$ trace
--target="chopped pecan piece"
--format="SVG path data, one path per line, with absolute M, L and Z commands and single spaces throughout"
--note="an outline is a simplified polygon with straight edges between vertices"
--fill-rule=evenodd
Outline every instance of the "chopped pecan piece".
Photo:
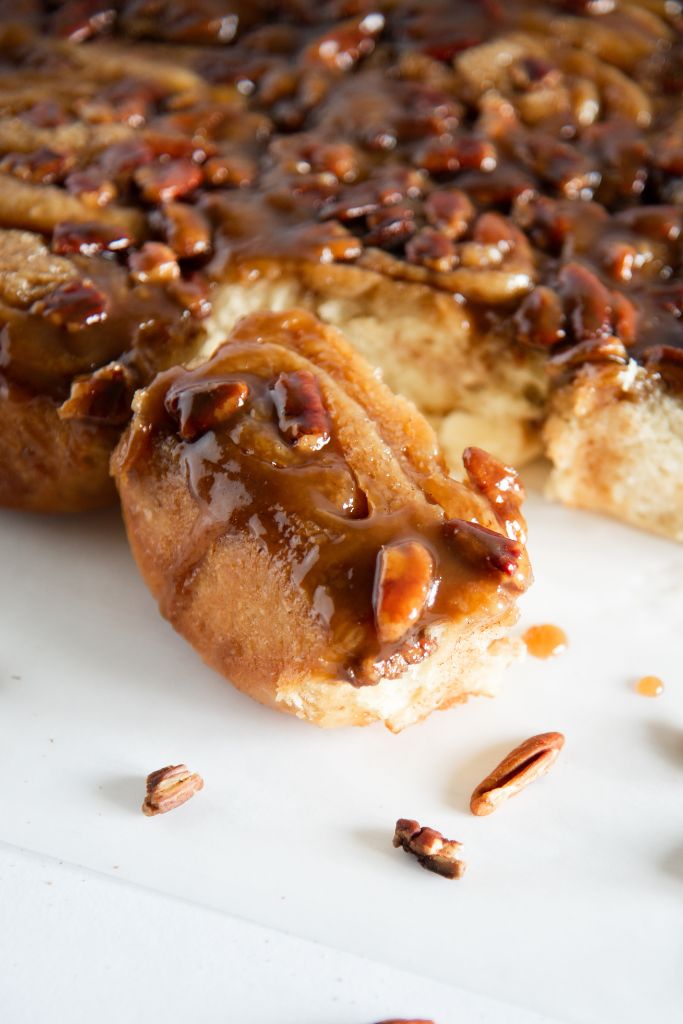
M 72 158 L 65 154 L 57 152 L 46 147 L 41 147 L 30 153 L 9 153 L 0 160 L 0 171 L 11 174 L 24 181 L 36 184 L 51 184 L 63 178 L 69 169 L 73 162 Z
M 515 328 L 515 337 L 517 341 L 535 348 L 549 348 L 565 338 L 564 324 L 565 319 L 559 295 L 545 286 L 537 286 L 523 301 L 513 317 Z
M 373 597 L 375 620 L 378 638 L 381 643 L 394 643 L 402 639 L 419 620 L 428 602 L 433 583 L 434 565 L 432 554 L 418 541 L 404 541 L 382 547 L 377 559 Z
M 221 154 L 210 157 L 203 167 L 205 179 L 210 185 L 243 188 L 253 184 L 258 173 L 258 167 L 255 161 L 245 154 L 234 152 L 236 153 Z
M 465 193 L 458 189 L 444 190 L 432 191 L 426 198 L 424 208 L 427 219 L 432 226 L 454 240 L 461 238 L 467 232 L 469 225 L 476 214 L 472 202 Z
M 499 523 L 503 526 L 508 537 L 524 544 L 526 539 L 525 522 L 521 513 L 521 507 L 525 496 L 523 486 L 515 469 L 500 462 L 483 449 L 474 446 L 466 448 L 463 454 L 463 462 L 469 481 L 487 500 Z
M 566 370 L 581 366 L 585 363 L 599 363 L 608 362 L 626 364 L 628 360 L 628 354 L 621 340 L 612 336 L 589 339 L 578 343 L 563 351 L 551 355 L 549 362 L 549 370 L 556 373 L 561 370 Z
M 104 425 L 120 425 L 126 423 L 130 417 L 132 396 L 136 385 L 136 379 L 131 369 L 121 362 L 113 362 L 101 368 L 90 375 L 73 379 L 71 386 L 70 396 L 58 410 L 59 417 L 66 420 L 71 419 L 85 420 Z
M 611 295 L 611 318 L 615 333 L 626 346 L 632 345 L 636 339 L 638 315 L 635 306 L 623 293 L 614 291 Z
M 116 182 L 124 184 L 130 181 L 136 171 L 153 161 L 154 153 L 150 145 L 141 139 L 133 137 L 122 141 L 114 143 L 104 149 L 98 159 L 98 163 L 104 176 Z
M 645 366 L 647 370 L 656 372 L 666 384 L 670 385 L 678 391 L 683 391 L 683 350 L 674 346 L 666 345 L 656 345 L 645 349 L 641 354 Z
M 453 269 L 457 261 L 456 251 L 453 241 L 444 233 L 430 227 L 425 227 L 412 237 L 406 246 L 406 257 L 410 262 L 425 266 L 438 272 L 447 272 Z
M 153 203 L 168 203 L 194 190 L 201 184 L 203 176 L 200 167 L 190 159 L 177 159 L 166 162 L 150 163 L 136 169 L 133 176 L 142 193 L 143 198 L 147 201 Z
M 111 28 L 115 21 L 117 4 L 106 0 L 66 0 L 56 7 L 51 19 L 51 26 L 56 35 L 69 40 L 74 43 L 80 43 Z
M 466 560 L 475 563 L 483 564 L 504 575 L 512 577 L 517 573 L 524 548 L 519 542 L 473 522 L 454 518 L 446 522 L 444 526 L 447 536 L 451 537 Z
M 471 798 L 470 807 L 473 814 L 480 816 L 490 814 L 503 802 L 520 791 L 537 778 L 547 773 L 557 758 L 565 742 L 563 734 L 556 732 L 550 732 L 531 737 L 514 749 L 500 763 L 474 790 Z
M 54 228 L 52 242 L 52 251 L 59 254 L 79 253 L 90 256 L 105 250 L 114 252 L 123 250 L 133 245 L 133 238 L 122 228 L 96 221 L 82 222 L 62 222 Z
M 100 322 L 106 319 L 109 309 L 109 299 L 91 280 L 85 278 L 68 281 L 60 285 L 46 297 L 35 302 L 31 307 L 30 312 L 42 316 L 58 327 L 65 327 L 70 331 L 76 331 Z
M 158 224 L 163 232 L 166 241 L 180 259 L 190 258 L 207 254 L 211 248 L 211 235 L 209 222 L 199 209 L 188 204 L 176 202 L 172 202 L 164 205 L 152 218 L 154 224 Z
M 167 291 L 196 319 L 205 319 L 212 311 L 212 305 L 209 285 L 205 278 L 195 275 L 186 279 L 178 278 L 170 282 L 167 287 Z
M 400 203 L 406 199 L 415 199 L 422 194 L 424 187 L 424 180 L 418 171 L 400 171 L 391 169 L 383 174 L 379 174 L 375 178 L 346 187 L 341 192 L 338 199 L 326 205 L 321 215 L 322 219 L 338 219 L 342 221 L 351 220 L 374 213 L 383 206 L 389 206 Z
M 93 166 L 81 171 L 71 172 L 66 178 L 64 183 L 66 188 L 70 193 L 79 197 L 83 203 L 94 208 L 104 207 L 116 199 L 118 192 L 116 185 L 110 180 L 102 169 Z
M 417 821 L 410 819 L 398 819 L 396 823 L 393 845 L 416 857 L 421 866 L 448 879 L 460 878 L 464 874 L 466 866 L 461 857 L 462 844 L 456 841 L 445 839 L 441 833 L 429 827 L 421 827 Z
M 242 381 L 229 381 L 202 382 L 169 392 L 165 400 L 165 408 L 178 424 L 178 432 L 183 439 L 192 442 L 204 434 L 227 422 L 246 403 L 249 393 L 248 385 Z
M 375 246 L 390 248 L 403 242 L 414 234 L 416 227 L 414 211 L 410 207 L 399 205 L 381 209 L 368 216 L 367 221 L 370 230 L 364 237 L 365 244 Z
M 66 123 L 65 113 L 60 104 L 52 100 L 41 100 L 21 112 L 19 116 L 21 120 L 41 128 L 53 128 Z
M 175 253 L 172 249 L 160 242 L 146 242 L 140 250 L 131 254 L 128 263 L 131 276 L 136 283 L 162 283 L 176 280 L 180 275 L 180 270 Z
M 417 165 L 433 175 L 451 174 L 461 170 L 482 170 L 490 173 L 497 165 L 497 152 L 493 143 L 488 140 L 473 136 L 463 136 L 454 140 L 438 139 L 428 142 L 418 150 L 415 159 Z
M 349 71 L 362 57 L 367 56 L 374 50 L 376 37 L 382 32 L 385 22 L 384 16 L 376 11 L 359 18 L 353 18 L 339 24 L 309 45 L 303 55 L 304 62 L 311 64 L 319 64 L 332 71 Z
M 147 778 L 146 783 L 147 793 L 141 809 L 146 816 L 152 816 L 168 812 L 188 801 L 192 796 L 203 788 L 204 784 L 203 780 L 197 773 L 191 772 L 185 764 L 168 766 L 151 773 Z
M 307 370 L 300 370 L 280 374 L 271 392 L 278 418 L 278 425 L 284 437 L 295 446 L 307 452 L 317 451 L 326 445 L 330 439 L 331 423 L 315 375 Z
M 561 270 L 559 276 L 559 291 L 564 300 L 568 321 L 571 326 L 574 337 L 579 341 L 611 334 L 611 303 L 609 291 L 594 274 L 581 264 L 568 262 Z

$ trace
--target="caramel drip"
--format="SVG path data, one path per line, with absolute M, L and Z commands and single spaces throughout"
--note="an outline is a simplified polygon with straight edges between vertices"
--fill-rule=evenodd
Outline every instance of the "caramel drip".
M 534 657 L 541 659 L 547 659 L 564 652 L 568 644 L 568 638 L 566 634 L 560 627 L 550 624 L 530 626 L 524 633 L 522 637 L 529 653 Z
M 644 676 L 637 681 L 636 686 L 636 692 L 642 696 L 651 698 L 660 696 L 664 690 L 664 684 L 661 679 L 655 676 Z

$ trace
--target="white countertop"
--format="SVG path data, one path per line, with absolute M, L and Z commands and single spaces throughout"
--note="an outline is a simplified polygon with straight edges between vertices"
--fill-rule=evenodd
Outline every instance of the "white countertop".
M 394 1015 L 432 1017 L 439 1024 L 568 1022 L 582 1024 L 678 1024 L 683 1003 L 683 687 L 681 655 L 683 548 L 598 517 L 562 509 L 531 495 L 529 514 L 536 583 L 524 600 L 522 625 L 553 621 L 569 632 L 570 649 L 551 663 L 528 661 L 509 672 L 500 698 L 470 702 L 394 737 L 380 727 L 327 733 L 258 707 L 215 676 L 161 620 L 132 563 L 116 512 L 59 520 L 0 513 L 0 763 L 5 784 L 0 790 L 0 1017 L 5 1024 L 143 1021 L 257 1024 L 369 1024 Z M 506 751 L 534 732 L 564 731 L 567 745 L 551 774 L 489 818 L 475 819 L 468 812 L 469 792 Z M 456 883 L 429 874 L 391 845 L 394 820 L 412 816 L 465 843 L 468 873 Z M 147 820 L 139 811 L 147 772 L 181 760 L 203 775 L 206 788 L 188 804 L 168 815 Z M 660 674 L 667 688 L 656 701 L 636 696 L 632 684 L 642 674 Z

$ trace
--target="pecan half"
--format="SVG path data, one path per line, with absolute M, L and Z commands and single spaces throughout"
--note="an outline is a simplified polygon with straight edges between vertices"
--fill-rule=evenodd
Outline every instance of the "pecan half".
M 329 442 L 331 425 L 316 378 L 308 369 L 280 374 L 271 391 L 272 398 L 277 412 L 279 428 L 287 440 L 304 451 L 311 452 L 319 450 Z
M 396 823 L 393 845 L 415 856 L 422 867 L 450 879 L 460 878 L 464 873 L 467 864 L 459 857 L 463 845 L 456 841 L 445 839 L 441 833 L 429 827 L 421 827 L 417 821 L 410 819 L 398 819 Z
M 504 535 L 473 522 L 455 518 L 444 523 L 445 532 L 457 545 L 460 552 L 467 561 L 474 563 L 483 563 L 493 570 L 507 576 L 513 576 L 517 573 L 523 553 L 522 544 Z
M 178 432 L 183 439 L 192 442 L 202 435 L 228 421 L 245 403 L 250 392 L 247 383 L 239 381 L 218 381 L 214 382 L 202 381 L 169 392 L 165 400 L 165 408 L 178 424 Z
M 70 331 L 76 331 L 91 325 L 104 321 L 108 315 L 109 307 L 109 298 L 89 280 L 84 278 L 67 281 L 59 286 L 43 299 L 39 300 L 31 306 L 30 313 L 42 316 L 58 327 L 65 327 Z
M 136 384 L 135 374 L 124 363 L 114 362 L 99 369 L 90 375 L 74 379 L 71 385 L 70 396 L 57 411 L 60 419 L 74 419 L 85 420 L 104 425 L 122 425 L 130 418 L 132 397 Z
M 472 813 L 478 816 L 490 814 L 504 801 L 518 793 L 529 784 L 547 772 L 556 760 L 565 742 L 564 736 L 558 732 L 550 732 L 531 737 L 510 752 L 500 763 L 475 789 L 471 797 L 470 806 Z
M 373 597 L 375 620 L 378 638 L 383 643 L 395 643 L 401 639 L 419 619 L 428 601 L 433 580 L 434 565 L 432 554 L 418 541 L 403 541 L 381 548 L 377 559 Z
M 168 812 L 184 803 L 203 788 L 204 784 L 203 779 L 197 773 L 191 772 L 185 764 L 168 766 L 151 773 L 146 780 L 147 790 L 146 797 L 142 805 L 142 811 L 147 817 Z
M 520 510 L 526 494 L 515 469 L 500 462 L 483 449 L 472 446 L 463 451 L 463 463 L 470 483 L 486 498 L 499 522 L 504 528 L 508 537 L 523 544 L 526 542 L 526 524 Z

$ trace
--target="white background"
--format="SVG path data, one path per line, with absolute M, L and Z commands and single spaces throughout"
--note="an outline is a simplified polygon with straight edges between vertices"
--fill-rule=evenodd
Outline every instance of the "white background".
M 1 903 L 0 1006 L 3 1022 L 143 1020 L 291 1024 L 365 1024 L 384 1016 L 433 1015 L 438 1023 L 533 1024 L 540 1019 L 593 1024 L 679 1024 L 683 1002 L 683 697 L 681 662 L 683 548 L 596 516 L 555 507 L 532 494 L 528 506 L 536 583 L 524 601 L 522 624 L 553 621 L 569 632 L 570 649 L 552 662 L 527 661 L 507 674 L 500 698 L 471 702 L 394 736 L 380 728 L 326 732 L 254 705 L 206 668 L 159 616 L 136 571 L 116 512 L 67 520 L 0 514 L 0 842 Z M 489 818 L 475 819 L 468 812 L 469 792 L 505 752 L 528 736 L 549 729 L 565 732 L 567 744 L 552 773 Z M 390 842 L 396 817 L 414 817 L 465 843 L 468 874 L 453 883 L 423 871 Z M 139 811 L 147 772 L 181 760 L 202 774 L 207 785 L 189 804 L 166 816 L 147 819 Z M 667 689 L 656 701 L 636 696 L 633 683 L 642 674 L 660 674 Z

